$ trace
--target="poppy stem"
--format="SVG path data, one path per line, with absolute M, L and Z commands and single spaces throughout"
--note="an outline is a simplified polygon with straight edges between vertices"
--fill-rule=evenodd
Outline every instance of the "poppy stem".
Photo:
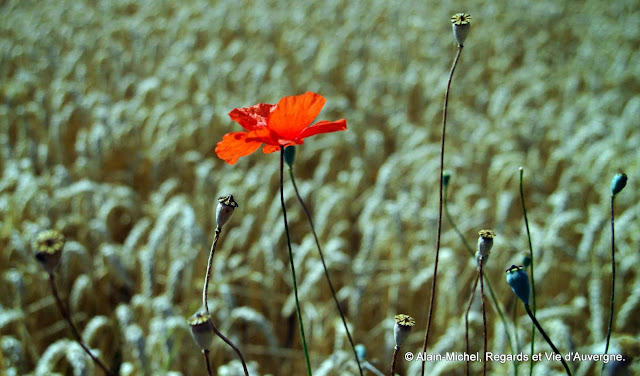
M 611 267 L 612 269 L 610 307 L 608 327 L 604 355 L 608 353 L 609 346 L 612 329 L 614 310 L 615 277 L 615 241 L 614 218 L 614 196 L 612 193 L 610 203 L 610 216 L 611 238 Z M 602 370 L 604 370 L 605 365 L 603 362 Z
M 524 197 L 523 186 L 523 172 L 524 170 L 521 166 L 520 170 L 519 186 L 521 202 L 523 211 L 525 224 L 527 235 L 531 261 L 530 263 L 531 271 L 532 300 L 533 302 L 533 314 L 536 315 L 536 293 L 534 273 L 534 253 L 532 247 L 531 237 L 530 232 L 527 214 Z M 534 340 L 535 338 L 535 328 L 536 327 L 532 326 L 531 343 L 531 354 L 534 354 L 535 350 Z M 530 370 L 529 375 L 531 376 L 533 373 L 534 363 L 532 357 L 530 360 Z
M 463 46 L 458 44 L 458 49 L 451 69 L 446 88 L 443 112 L 443 120 L 441 141 L 440 164 L 440 170 L 438 175 L 439 191 L 439 200 L 438 223 L 436 239 L 436 250 L 433 275 L 433 279 L 430 300 L 427 323 L 424 342 L 422 352 L 426 354 L 429 338 L 430 330 L 434 308 L 437 280 L 437 271 L 439 255 L 442 223 L 443 199 L 443 181 L 442 177 L 444 169 L 444 155 L 447 113 L 449 93 L 453 75 L 461 54 Z M 423 360 L 421 367 L 421 374 L 424 375 L 425 371 L 425 360 Z
M 360 375 L 363 376 L 362 368 L 355 347 L 353 340 L 348 327 L 344 313 L 338 300 L 332 283 L 330 277 L 326 263 L 324 258 L 323 251 L 318 238 L 312 218 L 306 205 L 299 193 L 293 172 L 293 167 L 289 167 L 289 173 L 297 198 L 303 209 L 310 225 L 316 244 L 324 270 L 325 276 L 327 281 L 333 298 L 343 323 L 348 339 L 353 351 L 357 364 Z
M 221 230 L 221 226 L 217 226 L 215 232 L 214 240 L 211 247 L 208 262 L 203 290 L 203 303 L 207 315 L 210 316 L 208 305 L 208 286 L 211 276 L 212 262 Z M 245 376 L 249 376 L 248 369 L 243 355 L 237 346 L 230 340 L 213 324 L 213 320 L 211 320 L 214 333 L 219 337 L 236 352 L 242 364 Z M 209 351 L 205 350 L 204 354 L 207 361 L 207 367 L 210 375 L 211 375 L 210 371 L 208 357 Z
M 481 255 L 479 263 L 479 272 L 478 276 L 480 280 L 481 302 L 483 321 L 483 341 L 484 349 L 483 358 L 481 359 L 483 366 L 483 375 L 486 375 L 486 370 L 487 364 L 486 360 L 487 346 L 487 330 L 486 311 L 484 290 L 484 286 L 483 267 L 484 259 Z
M 517 330 L 514 323 L 514 331 L 516 338 L 516 348 L 514 348 L 509 331 L 509 326 L 500 305 L 494 292 L 489 279 L 485 276 L 483 270 L 482 275 L 486 278 L 486 283 L 492 303 L 499 316 L 504 328 L 512 354 L 519 353 L 513 350 L 517 348 Z M 464 244 L 467 251 L 471 257 L 474 257 L 474 252 L 462 233 L 458 229 L 451 216 L 448 207 L 448 187 L 446 186 L 444 194 L 444 211 L 450 225 L 454 230 Z M 518 360 L 513 360 L 514 370 L 514 375 L 518 376 Z M 472 294 L 475 292 L 476 287 L 474 285 Z M 467 308 L 467 316 L 469 308 Z M 466 316 L 464 320 L 468 319 Z
M 563 358 L 560 353 L 546 333 L 542 328 L 535 316 L 532 312 L 529 305 L 525 303 L 524 306 L 527 313 L 531 319 L 534 325 L 539 331 L 543 337 L 553 350 L 555 354 L 560 355 L 560 360 L 565 370 L 569 376 L 571 376 L 570 370 L 566 362 Z
M 474 281 L 471 294 L 468 302 L 465 314 L 465 337 L 466 349 L 465 347 L 466 354 L 470 354 L 469 337 L 469 321 L 468 321 L 470 309 L 474 299 L 475 291 L 476 291 L 479 277 L 479 275 L 477 275 Z M 467 358 L 465 369 L 465 375 L 468 376 L 470 368 L 470 362 Z
M 399 349 L 396 345 L 394 348 L 393 356 L 392 360 L 391 371 L 390 375 L 393 376 L 395 376 L 395 372 L 397 357 L 398 351 Z
M 206 349 L 202 351 L 204 357 L 208 376 L 212 376 L 212 370 L 211 370 L 209 354 L 210 350 Z
M 287 219 L 283 188 L 284 151 L 284 147 L 281 147 L 280 160 L 280 195 L 284 221 L 285 230 L 292 276 L 296 307 L 297 316 L 302 339 L 303 350 L 304 352 L 308 376 L 312 375 L 309 357 L 302 318 L 298 295 L 294 261 L 293 257 L 289 231 Z
M 84 342 L 78 330 L 72 321 L 69 311 L 65 308 L 63 303 L 59 296 L 55 281 L 55 277 L 53 273 L 49 273 L 49 280 L 50 286 L 59 310 L 63 317 L 67 322 L 74 337 L 76 341 L 89 356 L 96 365 L 103 370 L 106 375 L 115 376 L 115 373 L 108 369 L 108 368 L 100 359 L 95 356 Z

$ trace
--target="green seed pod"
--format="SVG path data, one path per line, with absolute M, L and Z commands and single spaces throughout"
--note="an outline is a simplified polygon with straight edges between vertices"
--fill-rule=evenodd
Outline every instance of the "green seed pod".
M 220 228 L 230 219 L 233 213 L 234 209 L 238 207 L 237 203 L 234 199 L 232 195 L 223 196 L 218 198 L 219 202 L 216 209 L 216 217 L 217 227 Z
M 613 195 L 614 196 L 620 192 L 626 185 L 627 181 L 627 175 L 624 173 L 619 173 L 614 176 L 614 177 L 611 182 L 610 188 L 612 196 Z
M 213 341 L 214 335 L 214 327 L 209 315 L 204 313 L 198 312 L 189 318 L 188 323 L 191 329 L 191 333 L 196 343 L 200 348 L 202 350 L 207 350 L 211 345 Z
M 510 286 L 513 291 L 521 300 L 525 305 L 529 305 L 530 288 L 528 275 L 525 271 L 523 266 L 517 266 L 513 265 L 506 270 L 506 278 L 507 282 Z
M 36 238 L 34 243 L 35 253 L 35 258 L 42 266 L 46 271 L 52 274 L 62 258 L 62 250 L 66 241 L 64 235 L 57 231 L 53 230 L 48 230 L 39 233 Z
M 454 36 L 458 44 L 458 45 L 462 47 L 465 40 L 469 33 L 471 16 L 465 13 L 456 13 L 451 18 Z

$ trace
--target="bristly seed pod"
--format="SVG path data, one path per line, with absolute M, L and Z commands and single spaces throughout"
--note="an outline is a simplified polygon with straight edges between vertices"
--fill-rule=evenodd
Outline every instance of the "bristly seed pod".
M 399 314 L 394 317 L 395 322 L 394 333 L 394 338 L 396 345 L 396 349 L 400 347 L 406 340 L 411 331 L 412 328 L 415 324 L 415 319 L 410 316 L 403 314 Z
M 626 185 L 627 181 L 627 175 L 624 173 L 619 173 L 614 176 L 614 177 L 611 182 L 610 188 L 612 196 L 614 196 L 620 192 Z
M 484 263 L 488 260 L 490 251 L 493 245 L 493 238 L 497 235 L 493 231 L 484 229 L 478 232 L 479 236 L 477 246 L 476 259 L 479 263 L 481 257 Z
M 529 305 L 530 288 L 528 275 L 525 271 L 523 266 L 517 266 L 513 265 L 506 270 L 506 278 L 507 282 L 510 286 L 513 291 L 521 300 L 525 305 Z
M 192 316 L 188 319 L 188 323 L 191 329 L 191 333 L 196 343 L 200 348 L 202 350 L 207 350 L 211 345 L 213 341 L 214 337 L 214 327 L 209 315 L 201 312 L 197 312 Z
M 284 160 L 290 168 L 293 166 L 295 159 L 296 153 L 296 149 L 295 145 L 291 145 L 293 146 L 287 146 L 284 150 Z
M 230 219 L 233 213 L 234 209 L 238 207 L 238 205 L 231 194 L 226 196 L 218 197 L 219 202 L 216 209 L 216 217 L 217 227 L 220 228 Z
M 456 13 L 451 18 L 454 36 L 459 46 L 462 47 L 465 40 L 468 35 L 470 29 L 470 25 L 471 15 L 464 13 Z
M 64 235 L 57 231 L 53 230 L 48 230 L 39 233 L 36 238 L 34 243 L 35 253 L 35 258 L 42 266 L 47 271 L 52 275 L 62 256 L 62 250 L 66 241 Z

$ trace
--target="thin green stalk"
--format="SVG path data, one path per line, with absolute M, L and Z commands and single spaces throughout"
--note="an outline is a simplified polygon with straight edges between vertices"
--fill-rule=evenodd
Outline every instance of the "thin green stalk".
M 437 271 L 439 255 L 442 224 L 443 198 L 443 184 L 442 177 L 444 169 L 444 158 L 445 144 L 446 126 L 448 103 L 450 88 L 454 72 L 462 52 L 463 46 L 460 44 L 457 51 L 448 79 L 443 110 L 443 120 L 441 140 L 440 161 L 440 168 L 438 176 L 439 188 L 439 201 L 438 222 L 436 238 L 436 247 L 432 286 L 429 307 L 427 324 L 425 332 L 425 337 L 422 352 L 426 353 L 435 303 L 437 279 Z M 425 374 L 425 360 L 423 360 L 421 367 L 421 376 Z
M 67 322 L 74 337 L 76 341 L 89 356 L 96 365 L 103 370 L 104 373 L 111 376 L 115 376 L 115 373 L 108 368 L 100 359 L 95 356 L 84 342 L 77 328 L 73 323 L 70 315 L 59 296 L 55 281 L 55 277 L 53 273 L 49 273 L 49 280 L 51 289 L 58 307 L 63 317 Z
M 479 274 L 478 274 L 480 281 L 482 315 L 483 315 L 483 329 L 484 351 L 482 360 L 483 368 L 483 375 L 486 375 L 486 368 L 487 362 L 485 361 L 487 350 L 487 333 L 486 314 L 485 301 L 483 277 L 483 265 L 484 261 L 481 255 L 479 262 Z
M 398 350 L 399 350 L 397 346 L 395 346 L 394 349 L 390 375 L 393 376 L 395 376 L 396 363 L 397 359 Z
M 202 351 L 204 356 L 207 372 L 208 376 L 212 376 L 212 372 L 210 364 L 209 354 L 210 350 L 206 349 Z
M 534 314 L 531 310 L 528 304 L 524 304 L 525 309 L 527 313 L 531 319 L 534 325 L 539 331 L 543 337 L 553 350 L 555 354 L 560 355 L 560 360 L 565 370 L 569 376 L 571 376 L 571 372 L 566 362 L 563 358 L 562 355 L 552 342 L 537 320 Z
M 215 252 L 221 231 L 221 227 L 217 225 L 215 232 L 214 240 L 211 246 L 203 289 L 203 304 L 207 315 L 210 316 L 208 305 L 208 286 L 211 276 L 212 263 Z M 248 369 L 243 355 L 237 346 L 222 333 L 215 325 L 212 320 L 212 326 L 215 334 L 234 350 L 240 359 L 245 376 L 249 376 Z M 206 352 L 205 357 L 207 360 L 207 365 L 209 368 L 208 357 L 208 352 Z
M 470 309 L 474 299 L 475 291 L 476 291 L 479 277 L 479 274 L 477 274 L 473 284 L 472 290 L 467 306 L 465 313 L 465 342 L 466 346 L 465 348 L 466 354 L 470 354 L 469 337 L 469 323 L 468 321 Z M 468 376 L 470 368 L 470 361 L 467 359 L 465 367 L 465 375 Z
M 322 249 L 315 228 L 312 218 L 308 209 L 300 194 L 299 193 L 293 172 L 293 167 L 289 167 L 289 174 L 294 187 L 295 192 L 299 202 L 301 205 L 310 225 L 316 244 L 324 270 L 325 276 L 327 281 L 333 298 L 341 318 L 350 344 L 355 357 L 360 375 L 363 376 L 363 372 L 361 366 L 355 347 L 353 340 L 348 327 L 344 313 L 337 298 L 325 261 Z
M 531 261 L 530 265 L 531 269 L 531 284 L 532 290 L 533 312 L 535 316 L 536 310 L 536 293 L 534 273 L 534 251 L 533 253 L 531 238 L 527 214 L 524 197 L 523 186 L 523 173 L 524 169 L 521 167 L 519 168 L 520 173 L 519 186 L 521 202 L 523 210 L 524 218 L 528 241 L 529 248 L 531 257 Z M 535 328 L 536 327 L 532 326 L 531 343 L 531 354 L 533 355 L 535 352 Z M 530 363 L 530 376 L 533 374 L 534 361 L 531 356 Z
M 615 282 L 615 241 L 614 218 L 614 196 L 612 193 L 610 203 L 610 215 L 611 237 L 611 261 L 612 275 L 611 280 L 610 307 L 608 327 L 604 355 L 608 353 L 612 328 L 614 312 L 614 304 Z M 604 370 L 604 362 L 601 370 Z
M 486 285 L 488 289 L 493 305 L 498 313 L 506 334 L 511 351 L 514 354 L 519 352 L 515 351 L 514 353 L 514 347 L 511 340 L 511 336 L 509 334 L 509 326 L 494 292 L 489 279 L 485 276 L 483 270 L 483 276 L 486 280 Z M 444 210 L 450 225 L 458 235 L 465 247 L 471 257 L 475 257 L 472 249 L 462 233 L 458 229 L 451 216 L 448 209 L 448 187 L 445 188 L 444 205 Z M 514 369 L 514 375 L 518 375 L 518 361 L 513 361 Z M 517 331 L 514 323 L 514 331 L 516 331 L 516 346 L 517 344 Z M 473 287 L 474 293 L 476 287 Z
M 284 149 L 285 148 L 281 147 L 280 160 L 280 195 L 283 214 L 286 237 L 289 257 L 292 275 L 292 280 L 293 284 L 297 315 L 302 341 L 308 375 L 311 376 L 312 374 L 304 329 L 298 295 L 297 283 L 296 279 L 295 268 L 291 244 L 286 212 L 283 189 Z
M 518 300 L 516 299 L 514 302 L 513 315 L 512 319 L 514 326 L 514 331 L 516 347 L 516 348 L 514 353 L 512 349 L 512 353 L 517 354 L 520 352 L 517 326 L 516 321 L 517 323 L 517 311 L 518 303 L 517 305 Z M 516 372 L 516 376 L 517 376 L 517 370 Z

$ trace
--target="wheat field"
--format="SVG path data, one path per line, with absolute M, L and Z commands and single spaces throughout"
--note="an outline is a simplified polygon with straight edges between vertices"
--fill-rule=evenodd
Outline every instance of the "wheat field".
M 49 290 L 46 274 L 34 260 L 32 244 L 38 231 L 57 228 L 67 238 L 62 261 L 56 272 L 58 288 L 86 342 L 108 365 L 119 364 L 119 375 L 206 375 L 203 357 L 191 337 L 186 319 L 201 307 L 201 295 L 218 197 L 232 193 L 239 205 L 220 237 L 208 296 L 213 322 L 242 349 L 252 375 L 304 375 L 305 369 L 293 297 L 279 194 L 279 159 L 259 151 L 228 166 L 213 151 L 224 134 L 242 129 L 227 116 L 230 110 L 314 90 L 328 99 L 319 119 L 347 119 L 348 131 L 316 136 L 298 147 L 294 174 L 314 219 L 332 278 L 356 343 L 364 345 L 367 362 L 388 375 L 394 345 L 393 316 L 401 312 L 415 317 L 416 326 L 402 350 L 418 352 L 422 347 L 433 273 L 438 213 L 439 157 L 444 90 L 457 47 L 451 32 L 450 15 L 462 11 L 472 14 L 472 26 L 451 85 L 444 166 L 451 174 L 447 208 L 467 241 L 475 245 L 479 229 L 491 229 L 497 233 L 490 260 L 484 270 L 509 321 L 509 336 L 518 333 L 518 352 L 529 353 L 532 325 L 520 304 L 512 321 L 515 298 L 504 278 L 504 269 L 520 262 L 528 244 L 519 193 L 519 167 L 524 167 L 524 190 L 535 260 L 537 317 L 562 353 L 601 354 L 606 336 L 611 282 L 610 179 L 622 170 L 630 177 L 626 189 L 615 197 L 616 297 L 611 353 L 625 354 L 629 374 L 640 374 L 640 195 L 636 183 L 640 174 L 640 8 L 634 0 L 567 2 L 543 0 L 431 2 L 415 1 L 150 1 L 0 1 L 0 269 L 0 368 L 3 375 L 85 375 L 102 374 L 73 340 Z M 304 320 L 314 375 L 353 375 L 358 370 L 326 282 L 312 234 L 289 180 L 285 179 L 285 195 Z M 438 285 L 428 353 L 464 352 L 464 313 L 477 269 L 451 225 L 444 219 L 438 270 Z M 236 354 L 217 338 L 211 349 L 211 363 L 217 375 L 242 374 Z M 487 299 L 488 351 L 511 354 L 504 327 Z M 482 351 L 482 318 L 478 296 L 470 313 L 471 350 Z M 428 364 L 429 375 L 464 375 L 464 363 L 439 361 Z M 570 362 L 574 375 L 600 374 L 601 363 Z M 544 360 L 535 364 L 534 375 L 563 374 L 561 364 Z M 513 363 L 489 362 L 489 375 L 514 375 Z M 399 361 L 400 375 L 418 375 L 420 362 Z M 536 352 L 551 352 L 539 334 L 535 336 Z M 518 374 L 528 376 L 528 362 L 521 362 Z M 481 374 L 482 364 L 472 363 L 472 374 Z

